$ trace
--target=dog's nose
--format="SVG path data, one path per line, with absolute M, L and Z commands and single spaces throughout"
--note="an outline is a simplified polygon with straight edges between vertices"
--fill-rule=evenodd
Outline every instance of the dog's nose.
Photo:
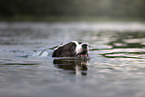
M 87 48 L 88 45 L 87 44 L 83 44 L 82 47 L 83 48 Z

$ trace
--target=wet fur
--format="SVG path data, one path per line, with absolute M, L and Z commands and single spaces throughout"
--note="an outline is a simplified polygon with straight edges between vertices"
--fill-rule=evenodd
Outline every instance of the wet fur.
M 52 57 L 74 57 L 76 54 L 75 50 L 76 46 L 76 44 L 72 42 L 69 43 L 64 45 L 60 47 L 54 51 Z

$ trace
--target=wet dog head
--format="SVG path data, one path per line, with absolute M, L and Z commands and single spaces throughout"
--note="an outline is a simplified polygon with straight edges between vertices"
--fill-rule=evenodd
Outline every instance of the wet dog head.
M 76 50 L 75 48 L 76 56 L 80 57 L 81 56 L 88 56 L 88 53 L 89 49 L 87 44 L 86 43 L 78 42 L 74 42 L 76 45 Z
M 71 41 L 73 42 L 70 42 L 66 44 L 61 46 L 54 50 L 52 57 L 83 57 L 81 56 L 85 57 L 83 56 L 87 57 L 88 55 L 89 47 L 88 49 L 88 44 L 86 43 L 79 42 L 75 41 Z

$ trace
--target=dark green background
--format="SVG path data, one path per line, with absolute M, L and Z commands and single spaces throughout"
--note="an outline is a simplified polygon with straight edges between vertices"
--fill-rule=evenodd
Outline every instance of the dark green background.
M 122 18 L 126 17 L 139 18 L 144 18 L 145 16 L 145 11 L 144 13 L 145 5 L 145 0 L 0 0 L 0 17 L 23 17 L 27 16 L 34 17 L 57 17 L 67 16 L 72 17 L 85 17 L 83 16 L 90 17 L 117 17 Z

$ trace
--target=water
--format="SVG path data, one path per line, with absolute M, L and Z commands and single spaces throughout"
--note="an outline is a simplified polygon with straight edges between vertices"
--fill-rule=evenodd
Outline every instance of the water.
M 61 23 L 63 22 L 56 23 L 34 22 L 0 22 L 0 96 L 3 97 L 67 97 L 69 94 L 69 97 L 144 97 L 145 95 L 145 54 L 145 24 L 138 22 L 119 22 L 97 23 L 77 22 Z M 80 59 L 73 58 L 63 59 L 55 59 L 51 57 L 52 52 L 54 47 L 62 43 L 66 43 L 73 40 L 80 41 L 88 42 L 90 50 L 89 53 L 90 60 L 85 61 L 85 62 Z M 47 51 L 49 55 L 45 56 L 39 56 L 37 53 L 42 51 Z

